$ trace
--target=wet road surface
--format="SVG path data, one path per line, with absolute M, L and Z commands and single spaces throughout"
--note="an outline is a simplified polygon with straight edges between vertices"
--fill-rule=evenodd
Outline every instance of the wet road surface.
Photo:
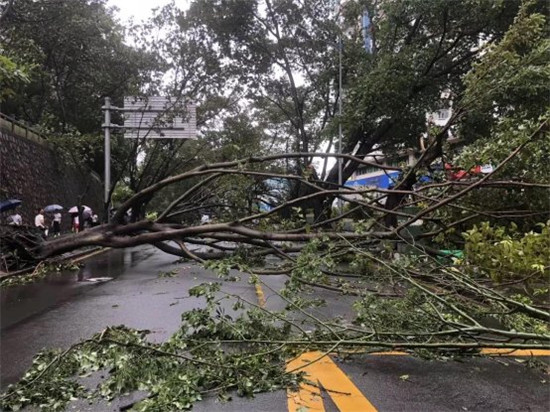
M 0 295 L 0 302 L 2 310 L 0 314 L 0 324 L 3 331 L 18 323 L 35 315 L 40 314 L 61 303 L 89 290 L 94 283 L 88 281 L 99 275 L 117 278 L 125 269 L 125 258 L 126 254 L 122 251 L 113 250 L 107 255 L 89 260 L 86 266 L 79 270 L 67 271 L 50 274 L 45 278 L 30 284 L 2 288 Z M 134 259 L 140 259 L 136 255 Z
M 32 356 L 43 347 L 67 347 L 109 326 L 124 324 L 131 327 L 152 330 L 151 339 L 164 340 L 178 328 L 181 312 L 203 304 L 202 300 L 188 297 L 188 289 L 200 283 L 220 281 L 216 275 L 193 264 L 177 263 L 175 258 L 148 246 L 134 249 L 109 251 L 91 258 L 79 273 L 51 276 L 36 284 L 2 289 L 1 310 L 1 384 L 3 388 L 17 380 L 31 363 Z M 523 359 L 516 357 L 496 359 L 471 359 L 464 361 L 428 361 L 405 356 L 358 355 L 346 360 L 332 356 L 335 366 L 344 372 L 360 393 L 371 402 L 373 410 L 388 411 L 548 411 L 550 406 L 549 376 L 540 369 L 526 367 Z M 263 412 L 288 411 L 314 411 L 305 407 L 290 409 L 285 390 L 261 395 L 251 400 L 234 397 L 232 402 L 222 404 L 212 397 L 195 405 L 193 411 L 256 411 Z M 330 372 L 321 382 L 322 411 L 363 412 L 367 410 L 341 406 L 335 399 L 335 393 L 348 391 L 341 389 L 342 379 L 330 381 Z M 316 315 L 320 317 L 324 315 L 350 317 L 348 309 L 353 298 L 348 296 L 334 298 L 328 291 L 318 292 L 331 300 L 330 310 L 319 309 Z M 281 276 L 266 277 L 263 290 L 267 308 L 276 309 L 286 304 L 269 287 L 278 291 L 286 279 Z M 100 402 L 92 405 L 77 403 L 70 405 L 69 410 L 82 411 L 115 411 L 136 398 L 128 397 L 112 403 Z M 225 283 L 222 289 L 253 302 L 257 301 L 256 289 L 244 279 L 238 282 Z M 174 277 L 159 277 L 160 273 L 177 269 L 180 273 Z M 96 277 L 112 277 L 112 281 L 96 283 L 87 280 Z
M 197 266 L 176 263 L 176 258 L 158 251 L 151 247 L 142 247 L 137 249 L 123 250 L 113 250 L 91 258 L 80 273 L 65 275 L 54 275 L 35 284 L 9 288 L 2 290 L 1 388 L 18 380 L 31 363 L 32 357 L 39 350 L 46 347 L 66 347 L 108 327 L 124 324 L 134 328 L 151 330 L 150 340 L 164 340 L 178 328 L 181 313 L 202 304 L 200 299 L 187 297 L 189 288 L 204 282 L 215 282 L 219 280 L 216 275 Z M 255 301 L 255 289 L 244 281 L 231 283 L 231 292 Z M 94 277 L 113 277 L 110 282 L 90 282 L 86 280 Z M 159 277 L 160 272 L 167 272 L 179 269 L 179 275 L 172 277 Z

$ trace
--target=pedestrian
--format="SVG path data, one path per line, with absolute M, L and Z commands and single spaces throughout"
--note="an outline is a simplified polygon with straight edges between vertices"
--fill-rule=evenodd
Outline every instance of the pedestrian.
M 93 212 L 91 208 L 85 206 L 83 209 L 82 214 L 82 219 L 83 223 L 82 226 L 83 230 L 92 227 L 92 216 Z
M 43 237 L 46 238 L 47 234 L 47 229 L 45 225 L 44 210 L 40 208 L 37 208 L 37 216 L 36 214 L 34 221 L 36 229 L 37 227 L 41 232 Z
M 53 236 L 56 237 L 60 236 L 60 232 L 62 216 L 60 212 L 58 211 L 53 214 L 52 228 Z
M 78 233 L 79 231 L 79 219 L 78 214 L 73 214 L 72 216 L 72 220 L 71 231 L 75 233 Z
M 16 212 L 15 213 L 9 216 L 8 219 L 8 225 L 17 226 L 21 226 L 22 224 L 22 218 L 20 214 Z

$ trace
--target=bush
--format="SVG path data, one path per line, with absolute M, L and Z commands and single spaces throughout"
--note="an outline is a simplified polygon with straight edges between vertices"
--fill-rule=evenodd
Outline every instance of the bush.
M 531 231 L 527 233 L 521 233 L 517 231 L 517 226 L 513 223 L 507 228 L 500 226 L 491 226 L 487 221 L 462 234 L 466 241 L 465 248 L 465 257 L 467 262 L 477 268 L 480 272 L 488 274 L 493 280 L 499 282 L 505 279 L 520 279 L 528 277 L 545 277 L 550 278 L 549 254 L 550 246 L 550 222 L 536 224 L 540 232 Z

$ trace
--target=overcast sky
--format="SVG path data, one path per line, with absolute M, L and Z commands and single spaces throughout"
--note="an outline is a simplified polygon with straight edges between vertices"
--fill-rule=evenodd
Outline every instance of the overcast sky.
M 133 18 L 136 23 L 151 16 L 151 10 L 155 8 L 164 6 L 171 1 L 169 0 L 109 0 L 108 5 L 116 6 L 120 9 L 119 13 L 119 17 L 123 22 L 128 20 L 133 17 Z M 187 8 L 188 0 L 175 0 L 175 3 L 181 8 Z

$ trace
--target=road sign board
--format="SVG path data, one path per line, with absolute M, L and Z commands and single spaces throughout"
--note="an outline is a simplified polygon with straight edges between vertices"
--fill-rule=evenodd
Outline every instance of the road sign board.
M 181 139 L 196 139 L 196 104 L 185 102 L 172 97 L 156 96 L 149 97 L 125 97 L 123 111 L 125 115 L 124 126 L 124 138 L 158 138 Z

